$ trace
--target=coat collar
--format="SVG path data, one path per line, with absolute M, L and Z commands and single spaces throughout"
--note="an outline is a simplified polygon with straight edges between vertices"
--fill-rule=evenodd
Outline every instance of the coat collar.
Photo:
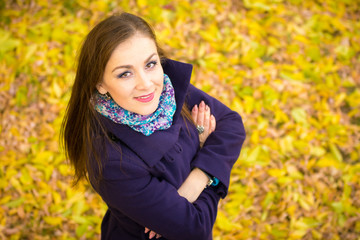
M 177 106 L 177 109 L 174 115 L 172 126 L 169 129 L 156 131 L 149 136 L 146 136 L 133 130 L 125 124 L 118 124 L 107 118 L 99 114 L 107 130 L 113 134 L 143 159 L 143 160 L 149 167 L 153 167 L 175 143 L 178 139 L 181 126 L 181 120 L 180 113 L 185 100 L 187 89 L 189 85 L 192 71 L 192 65 L 168 59 L 162 64 L 164 73 L 168 75 L 173 85 L 175 92 L 175 98 Z

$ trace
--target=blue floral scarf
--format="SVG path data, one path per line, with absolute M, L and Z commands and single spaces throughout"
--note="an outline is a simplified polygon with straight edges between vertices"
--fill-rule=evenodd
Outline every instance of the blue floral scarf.
M 164 73 L 164 87 L 161 95 L 159 101 L 159 105 L 155 112 L 149 115 L 142 115 L 134 113 L 124 109 L 117 104 L 113 99 L 105 96 L 99 93 L 95 94 L 95 110 L 104 116 L 119 124 L 126 124 L 134 130 L 140 132 L 146 136 L 151 135 L 154 131 L 159 130 L 164 130 L 169 128 L 172 124 L 174 114 L 176 110 L 175 94 L 174 89 L 168 76 Z

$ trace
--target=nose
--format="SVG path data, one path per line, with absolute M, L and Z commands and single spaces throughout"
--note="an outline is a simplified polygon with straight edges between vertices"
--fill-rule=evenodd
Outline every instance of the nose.
M 136 80 L 136 88 L 139 90 L 145 90 L 149 89 L 152 85 L 152 82 L 150 76 L 149 76 L 145 73 L 139 73 Z

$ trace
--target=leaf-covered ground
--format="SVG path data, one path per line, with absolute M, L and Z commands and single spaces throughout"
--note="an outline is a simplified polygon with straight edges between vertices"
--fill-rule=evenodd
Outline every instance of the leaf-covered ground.
M 194 64 L 194 84 L 220 99 L 242 115 L 248 136 L 239 159 L 234 167 L 229 196 L 221 202 L 214 230 L 214 239 L 360 239 L 360 0 L 229 0 L 215 1 L 149 0 L 125 1 L 103 0 L 99 1 L 81 0 L 19 0 L 0 2 L 0 239 L 99 239 L 101 219 L 107 207 L 85 182 L 75 189 L 71 187 L 72 171 L 58 145 L 60 125 L 69 96 L 74 76 L 76 54 L 83 37 L 97 22 L 113 12 L 128 11 L 143 16 L 154 26 L 160 41 L 171 58 Z

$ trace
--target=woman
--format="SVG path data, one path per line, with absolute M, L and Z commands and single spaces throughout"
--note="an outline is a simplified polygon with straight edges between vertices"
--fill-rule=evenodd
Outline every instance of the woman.
M 245 135 L 241 117 L 221 103 L 190 84 L 192 66 L 165 58 L 164 53 L 158 45 L 152 28 L 142 19 L 127 12 L 120 15 L 109 17 L 97 25 L 88 35 L 81 49 L 77 71 L 72 93 L 64 120 L 62 129 L 66 153 L 75 169 L 75 183 L 84 178 L 89 179 L 94 188 L 108 205 L 108 210 L 103 220 L 101 230 L 102 239 L 148 239 L 154 237 L 165 239 L 212 239 L 212 228 L 216 217 L 218 201 L 226 196 L 229 182 L 231 168 L 238 157 Z M 192 110 L 191 114 L 188 105 Z

